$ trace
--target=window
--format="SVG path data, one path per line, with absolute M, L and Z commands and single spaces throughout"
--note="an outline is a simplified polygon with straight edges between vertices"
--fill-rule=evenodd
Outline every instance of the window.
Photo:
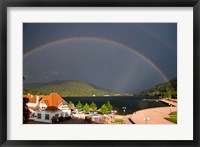
M 55 114 L 56 117 L 59 117 L 59 114 Z
M 65 117 L 69 116 L 69 113 L 67 112 L 65 112 Z
M 41 119 L 41 114 L 39 112 L 37 115 L 37 119 Z
M 31 118 L 35 117 L 35 113 L 34 112 L 31 116 Z
M 49 120 L 49 114 L 45 114 L 45 120 Z

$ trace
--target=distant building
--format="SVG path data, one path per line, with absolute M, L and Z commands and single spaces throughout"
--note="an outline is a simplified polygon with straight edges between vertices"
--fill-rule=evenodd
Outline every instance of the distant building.
M 120 94 L 114 94 L 114 96 L 120 96 Z
M 68 108 L 67 102 L 56 93 L 51 93 L 50 95 L 46 96 L 34 96 L 29 94 L 23 96 L 29 99 L 29 103 L 27 103 L 27 105 L 31 112 L 30 119 L 37 121 L 47 122 L 48 123 L 52 123 L 52 119 L 55 115 L 57 118 L 62 117 L 66 117 L 71 116 L 71 109 Z

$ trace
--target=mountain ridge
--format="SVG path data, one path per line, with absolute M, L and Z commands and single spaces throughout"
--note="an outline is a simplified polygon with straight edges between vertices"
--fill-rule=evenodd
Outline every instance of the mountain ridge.
M 177 79 L 176 77 L 167 82 L 159 84 L 149 89 L 143 90 L 141 93 L 140 91 L 140 95 L 149 96 L 155 96 L 168 97 L 168 98 L 170 97 L 177 98 Z
M 54 81 L 47 83 L 28 83 L 24 84 L 24 94 L 25 94 L 32 91 L 33 92 L 43 94 L 49 94 L 53 92 L 56 92 L 63 97 L 72 96 L 70 97 L 77 96 L 117 96 L 129 96 L 132 94 L 127 93 L 111 91 L 112 90 L 107 90 L 95 85 L 82 82 L 81 81 L 69 80 L 61 81 L 61 80 L 59 81 Z

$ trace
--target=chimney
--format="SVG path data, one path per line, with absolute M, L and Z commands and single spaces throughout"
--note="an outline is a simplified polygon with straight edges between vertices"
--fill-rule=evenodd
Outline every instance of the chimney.
M 39 96 L 37 94 L 36 98 L 36 102 L 38 105 L 39 101 Z

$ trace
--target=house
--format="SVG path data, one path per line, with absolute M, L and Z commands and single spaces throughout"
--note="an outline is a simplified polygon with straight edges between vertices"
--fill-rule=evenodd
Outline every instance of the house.
M 57 118 L 62 117 L 66 117 L 71 116 L 71 109 L 68 108 L 67 103 L 67 102 L 56 93 L 52 93 L 49 95 L 45 96 L 41 96 L 25 95 L 23 96 L 29 99 L 29 103 L 26 104 L 31 112 L 30 119 L 37 121 L 47 122 L 48 123 L 52 123 L 52 119 L 55 115 Z

